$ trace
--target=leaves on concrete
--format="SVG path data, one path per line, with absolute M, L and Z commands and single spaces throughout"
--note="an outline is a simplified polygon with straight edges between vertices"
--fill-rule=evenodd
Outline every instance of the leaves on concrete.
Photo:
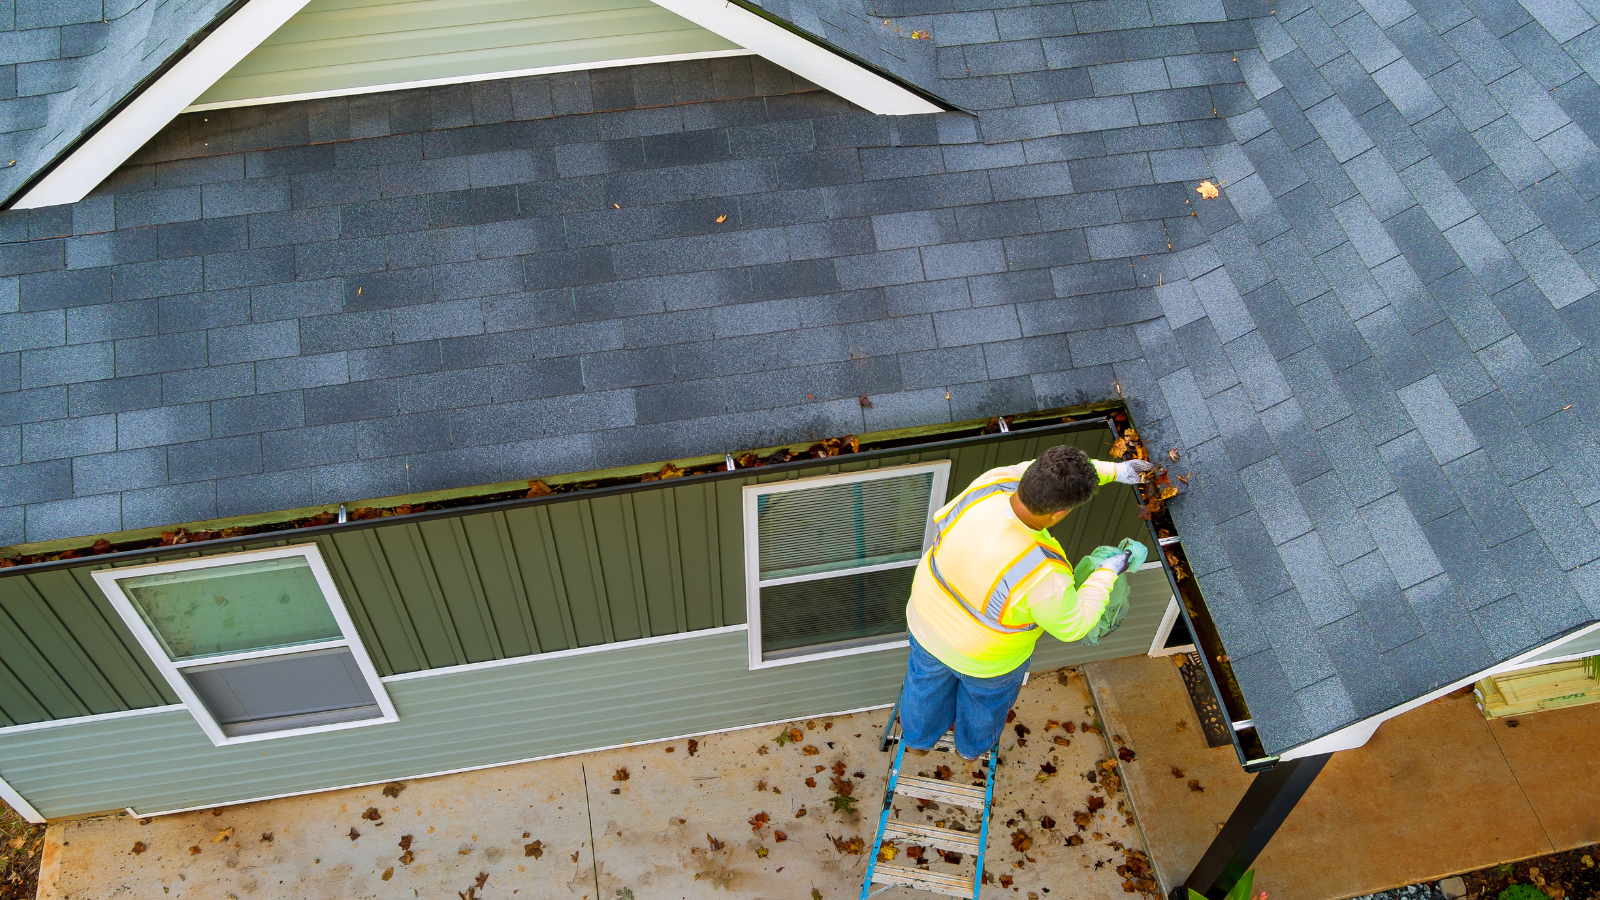
M 1050 815 L 1046 814 L 1039 819 L 1039 823 L 1042 828 L 1049 829 L 1054 829 L 1056 825 L 1056 820 Z
M 788 840 L 786 833 L 782 831 L 774 831 L 773 833 L 774 841 L 780 843 Z
M 397 845 L 403 850 L 409 850 L 412 844 L 413 836 L 409 834 L 402 836 Z
M 1023 723 L 1018 722 L 1014 725 L 1013 730 L 1016 736 L 1018 746 L 1023 747 L 1027 746 L 1026 736 L 1031 733 L 1031 729 Z
M 375 807 L 370 807 L 362 813 L 362 819 L 376 822 L 382 818 L 382 813 Z
M 836 837 L 829 834 L 824 835 L 829 838 L 840 853 L 855 855 L 861 855 L 864 851 L 864 840 L 860 836 L 848 837 Z
M 234 829 L 230 827 L 218 831 L 209 841 L 213 843 L 221 843 L 230 840 L 234 833 Z
M 953 773 L 951 767 L 942 765 L 935 768 L 934 775 L 935 779 L 947 781 L 951 780 Z
M 1186 776 L 1183 770 L 1176 766 L 1171 766 L 1171 775 L 1176 779 L 1182 779 Z
M 135 841 L 131 849 L 131 854 L 138 855 L 144 853 L 147 849 L 146 845 L 141 841 Z
M 622 767 L 617 769 L 612 777 L 613 781 L 623 782 L 629 780 L 630 776 L 627 767 Z
M 820 754 L 820 750 L 817 746 L 808 744 L 802 750 L 802 755 L 813 756 Z
M 352 841 L 357 840 L 361 835 L 359 831 L 353 827 L 349 831 L 347 837 Z
M 763 811 L 752 817 L 747 821 L 751 827 L 753 832 L 759 834 L 761 828 L 765 827 L 770 820 L 769 814 Z
M 1104 797 L 1091 795 L 1087 800 L 1088 811 L 1091 813 L 1097 812 L 1106 807 L 1106 800 Z
M 853 797 L 853 782 L 849 779 L 839 776 L 830 779 L 830 786 L 838 796 Z
M 392 880 L 394 869 L 392 866 L 385 869 L 380 878 L 384 881 Z
M 1136 757 L 1135 751 L 1125 746 L 1118 749 L 1117 754 L 1118 758 L 1124 762 L 1132 762 Z
M 197 855 L 202 851 L 198 845 L 194 845 L 189 848 L 189 853 L 192 855 Z
M 806 777 L 804 784 L 809 788 L 817 788 L 817 783 L 814 777 Z
M 473 885 L 468 887 L 465 891 L 458 892 L 458 897 L 462 900 L 479 900 L 479 896 L 478 892 L 483 889 L 489 877 L 488 873 L 480 872 L 477 876 Z
M 848 812 L 853 811 L 856 798 L 844 795 L 836 795 L 829 798 L 828 802 L 832 805 L 833 811 L 838 812 Z
M 781 747 L 791 743 L 801 742 L 804 738 L 803 732 L 798 727 L 790 727 L 782 730 L 774 740 L 777 745 Z
M 1018 829 L 1011 834 L 1011 842 L 1014 850 L 1020 853 L 1028 850 L 1033 845 L 1032 837 L 1024 829 Z
M 1188 787 L 1191 792 L 1204 792 L 1204 788 L 1198 780 L 1191 779 L 1188 783 Z
M 529 857 L 537 859 L 542 857 L 543 853 L 543 847 L 542 840 L 536 840 L 524 845 L 524 852 L 525 858 Z
M 725 846 L 725 842 L 719 840 L 707 833 L 706 837 L 711 850 L 714 851 L 721 851 Z
M 699 748 L 699 744 L 698 740 L 690 739 L 687 743 L 687 751 L 689 756 L 691 757 L 695 756 Z M 764 747 L 760 748 L 764 751 Z
M 407 785 L 401 782 L 390 782 L 384 786 L 382 793 L 384 797 L 393 798 L 398 798 L 400 793 L 404 791 Z
M 760 858 L 766 858 L 769 854 L 768 849 L 764 846 L 758 846 L 756 849 L 756 855 Z
M 882 861 L 892 861 L 898 854 L 898 850 L 892 842 L 885 842 L 879 847 L 878 859 Z

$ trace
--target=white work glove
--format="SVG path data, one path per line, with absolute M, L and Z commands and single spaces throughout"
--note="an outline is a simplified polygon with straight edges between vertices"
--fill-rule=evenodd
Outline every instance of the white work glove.
M 1141 475 L 1154 469 L 1153 464 L 1145 460 L 1135 459 L 1116 463 L 1116 469 L 1115 480 L 1120 483 L 1134 485 L 1141 483 Z
M 1097 570 L 1102 569 L 1109 570 L 1120 576 L 1126 569 L 1130 559 L 1130 555 L 1128 551 L 1123 551 L 1110 557 L 1103 561 L 1097 566 Z

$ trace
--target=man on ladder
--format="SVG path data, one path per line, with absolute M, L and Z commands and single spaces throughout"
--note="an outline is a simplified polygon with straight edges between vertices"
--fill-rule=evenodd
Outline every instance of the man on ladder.
M 1091 644 L 1116 627 L 1125 608 L 1126 585 L 1118 576 L 1143 564 L 1147 549 L 1137 541 L 1125 540 L 1116 548 L 1099 547 L 1074 568 L 1048 530 L 1110 481 L 1136 485 L 1152 465 L 1140 459 L 1119 463 L 1092 461 L 1078 448 L 1056 445 L 1033 461 L 987 471 L 935 515 L 936 538 L 916 570 L 907 614 L 910 648 L 907 675 L 884 737 L 884 749 L 894 740 L 898 718 L 898 741 L 861 897 L 866 898 L 895 884 L 975 900 L 980 894 L 997 760 L 994 755 L 1010 709 L 1018 695 L 1041 628 L 1066 642 L 1088 638 Z M 970 785 L 901 772 L 905 753 L 922 756 L 935 747 L 951 748 L 945 733 L 953 728 L 953 748 L 967 761 L 981 764 L 985 784 Z M 898 840 L 914 841 L 958 854 L 974 854 L 974 869 L 970 877 L 879 861 L 882 844 Z M 893 818 L 897 794 L 980 811 L 980 826 L 977 835 L 941 821 L 932 825 Z
M 1118 575 L 1143 564 L 1147 550 L 1138 541 L 1124 541 L 1121 549 L 1101 548 L 1090 556 L 1092 573 L 1076 584 L 1073 565 L 1048 531 L 1107 482 L 1134 484 L 1154 466 L 1141 459 L 1118 463 L 1091 461 L 1083 451 L 1071 446 L 1054 446 L 1033 461 L 987 471 L 936 514 L 934 543 L 917 568 L 906 613 L 911 649 L 898 711 L 907 752 L 924 756 L 953 724 L 956 750 L 969 762 L 996 745 L 1020 689 L 1038 637 L 1046 630 L 1064 642 L 1083 640 L 1101 622 Z

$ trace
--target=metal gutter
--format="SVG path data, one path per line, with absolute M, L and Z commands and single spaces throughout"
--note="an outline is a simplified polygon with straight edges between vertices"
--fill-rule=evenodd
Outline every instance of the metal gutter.
M 264 541 L 308 539 L 378 527 L 487 512 L 521 509 L 583 498 L 597 498 L 659 489 L 667 482 L 651 481 L 616 485 L 439 509 L 394 516 L 330 523 L 326 525 L 267 531 L 231 538 L 122 551 L 12 566 L 0 569 L 0 578 L 82 567 L 98 567 L 119 562 L 144 561 L 175 556 L 189 556 L 214 548 L 237 547 Z M 797 459 L 750 469 L 724 469 L 671 479 L 670 484 L 694 484 L 748 477 L 751 472 L 788 472 L 853 461 L 878 459 L 910 452 L 921 452 L 979 444 L 1027 434 L 1063 434 L 1106 426 L 1111 419 L 1105 414 L 1062 423 L 1010 425 L 1008 431 L 920 443 L 910 442 L 832 457 Z

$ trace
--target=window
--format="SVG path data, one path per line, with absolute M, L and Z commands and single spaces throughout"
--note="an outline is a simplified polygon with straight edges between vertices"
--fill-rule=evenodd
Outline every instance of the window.
M 904 645 L 905 612 L 915 568 L 933 536 L 933 514 L 944 502 L 950 461 L 935 462 L 744 487 L 745 559 L 751 667 L 756 668 Z
M 219 745 L 396 720 L 397 716 L 360 641 L 316 546 L 302 545 L 95 571 L 94 578 L 214 744 Z

